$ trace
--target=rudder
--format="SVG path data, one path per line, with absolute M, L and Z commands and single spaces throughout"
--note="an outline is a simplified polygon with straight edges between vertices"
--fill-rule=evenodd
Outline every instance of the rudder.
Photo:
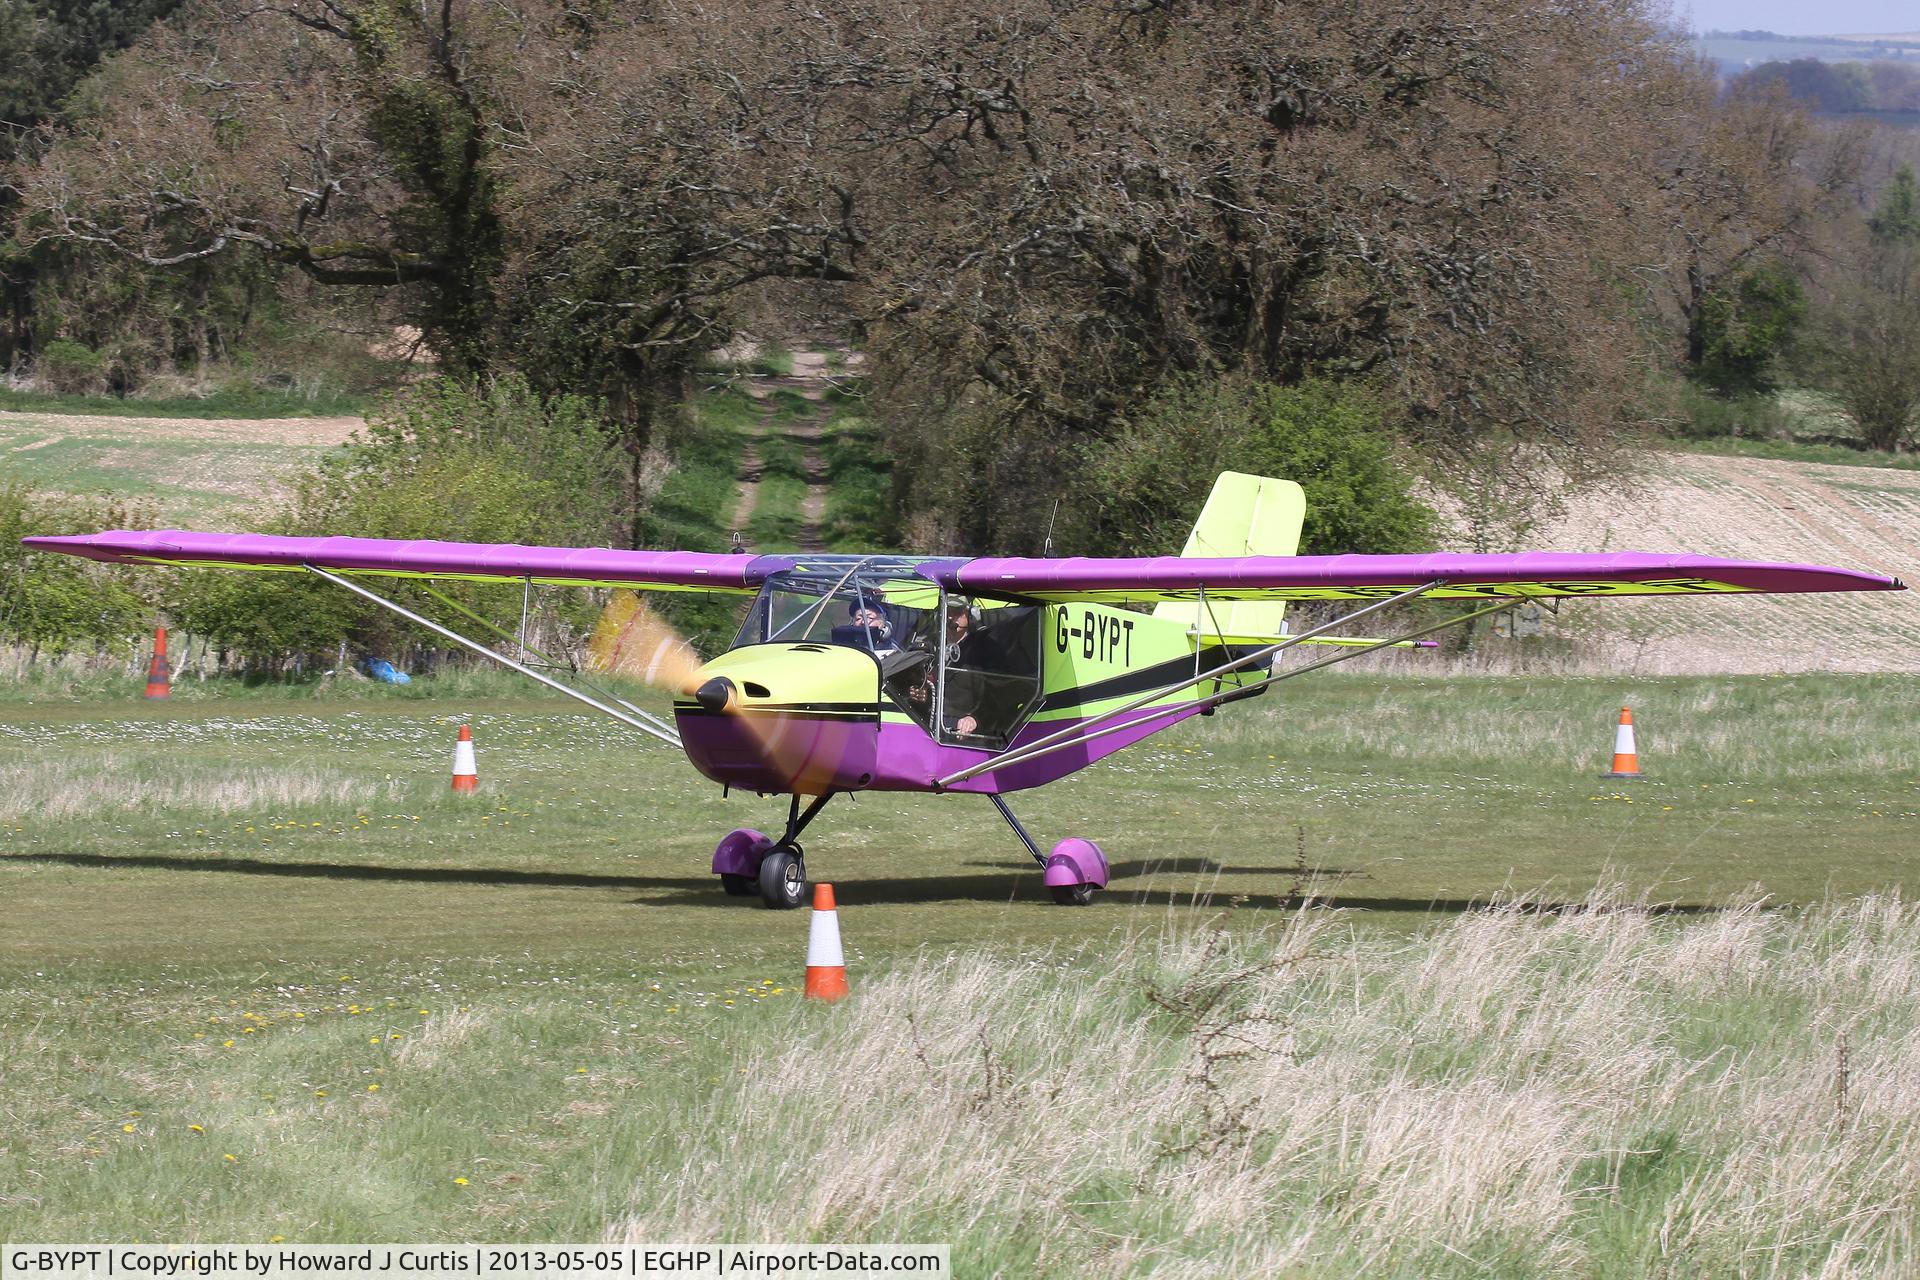
M 1183 558 L 1265 556 L 1296 555 L 1305 512 L 1305 494 L 1299 483 L 1237 472 L 1222 472 L 1214 486 L 1181 554 Z M 1181 623 L 1213 640 L 1216 636 L 1228 642 L 1273 639 L 1283 634 L 1285 601 L 1213 602 L 1203 611 L 1198 603 L 1167 601 L 1156 606 L 1153 616 Z

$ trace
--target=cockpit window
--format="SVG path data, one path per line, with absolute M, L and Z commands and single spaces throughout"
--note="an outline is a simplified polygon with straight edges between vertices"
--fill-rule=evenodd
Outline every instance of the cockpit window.
M 943 611 L 944 634 L 939 675 L 940 739 L 954 744 L 997 749 L 1005 746 L 1038 697 L 1040 685 L 1039 608 L 948 596 Z
M 770 575 L 747 615 L 734 645 L 809 643 L 854 648 L 872 655 L 880 665 L 882 689 L 889 699 L 942 742 L 988 749 L 1004 747 L 1038 701 L 1040 686 L 1040 608 L 948 594 L 924 578 L 857 566 L 838 572 L 791 571 Z

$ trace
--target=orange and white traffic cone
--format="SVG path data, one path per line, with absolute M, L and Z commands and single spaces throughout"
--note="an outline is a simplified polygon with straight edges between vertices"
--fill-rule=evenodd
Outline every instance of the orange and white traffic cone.
M 831 884 L 817 884 L 815 890 L 811 919 L 804 993 L 805 998 L 831 1002 L 841 999 L 850 994 L 833 893 Z
M 451 786 L 454 792 L 474 792 L 477 788 L 477 774 L 475 753 L 470 725 L 463 724 L 460 728 L 455 748 Z
M 1624 706 L 1620 710 L 1619 721 L 1617 727 L 1612 771 L 1604 776 L 1612 778 L 1639 778 L 1643 776 L 1638 764 L 1633 721 L 1630 709 Z
M 156 627 L 153 652 L 150 662 L 144 697 L 148 699 L 167 699 L 170 695 L 170 666 L 167 651 L 167 634 L 165 626 Z

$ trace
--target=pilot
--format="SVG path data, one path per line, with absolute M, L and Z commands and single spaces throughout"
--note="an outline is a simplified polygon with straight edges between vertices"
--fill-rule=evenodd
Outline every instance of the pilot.
M 899 647 L 893 637 L 893 625 L 884 604 L 857 597 L 849 606 L 849 624 L 847 629 L 858 647 L 865 647 L 877 656 L 883 658 L 898 651 Z

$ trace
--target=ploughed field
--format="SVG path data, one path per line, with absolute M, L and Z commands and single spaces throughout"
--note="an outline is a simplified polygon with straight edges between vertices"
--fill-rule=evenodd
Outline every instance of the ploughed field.
M 674 753 L 545 701 L 346 698 L 0 703 L 0 1239 L 16 1240 L 849 1239 L 953 1242 L 964 1273 L 1105 1274 L 1451 1274 L 1800 1274 L 1845 1257 L 1867 1272 L 1912 1266 L 1920 1088 L 1913 1087 L 1920 916 L 1900 898 L 1920 846 L 1920 684 L 1899 675 L 1617 680 L 1370 676 L 1313 677 L 1173 731 L 1013 805 L 1042 843 L 1080 834 L 1104 845 L 1117 879 L 1091 908 L 1054 907 L 1027 856 L 981 797 L 875 796 L 835 799 L 805 839 L 812 876 L 835 883 L 856 994 L 832 1010 L 798 1002 L 808 918 L 722 895 L 706 860 L 732 826 L 778 827 L 779 801 L 721 796 Z M 1634 705 L 1645 780 L 1603 782 L 1621 702 Z M 449 794 L 451 743 L 459 722 L 475 726 L 481 793 Z

